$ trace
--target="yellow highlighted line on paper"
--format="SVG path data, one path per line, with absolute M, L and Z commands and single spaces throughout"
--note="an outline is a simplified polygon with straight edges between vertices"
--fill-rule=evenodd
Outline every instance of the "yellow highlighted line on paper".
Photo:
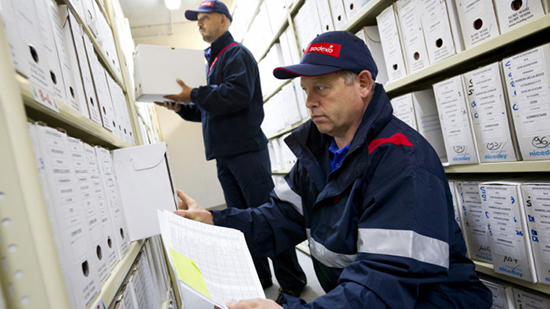
M 180 253 L 176 251 L 172 248 L 169 248 L 172 261 L 177 273 L 178 278 L 191 287 L 211 300 L 211 297 L 206 286 L 206 284 L 202 274 L 194 262 Z

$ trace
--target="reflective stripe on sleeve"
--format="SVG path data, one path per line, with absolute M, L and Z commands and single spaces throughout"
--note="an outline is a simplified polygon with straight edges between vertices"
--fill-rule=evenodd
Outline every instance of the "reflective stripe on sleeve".
M 325 246 L 319 243 L 312 238 L 310 229 L 306 229 L 309 245 L 310 254 L 317 260 L 326 266 L 334 268 L 344 268 L 356 260 L 356 254 L 350 255 L 336 253 L 327 249 Z
M 359 231 L 357 247 L 359 252 L 390 255 L 411 258 L 425 263 L 434 264 L 442 267 L 449 268 L 449 246 L 447 243 L 437 239 L 421 235 L 413 231 L 407 230 L 373 229 L 361 229 L 360 227 Z
M 275 177 L 274 180 L 275 186 L 274 190 L 278 198 L 281 200 L 290 203 L 303 217 L 303 208 L 302 204 L 301 197 L 292 190 L 289 186 L 284 177 Z

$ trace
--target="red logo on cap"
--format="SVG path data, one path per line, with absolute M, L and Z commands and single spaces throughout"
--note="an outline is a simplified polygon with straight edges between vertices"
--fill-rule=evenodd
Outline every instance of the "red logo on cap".
M 200 3 L 200 6 L 204 6 L 213 7 L 214 3 L 211 1 L 204 1 Z
M 313 43 L 315 44 L 311 44 L 306 48 L 305 53 L 313 52 L 316 53 L 320 53 L 324 54 L 338 58 L 340 53 L 341 47 L 342 46 L 338 44 L 328 43 Z

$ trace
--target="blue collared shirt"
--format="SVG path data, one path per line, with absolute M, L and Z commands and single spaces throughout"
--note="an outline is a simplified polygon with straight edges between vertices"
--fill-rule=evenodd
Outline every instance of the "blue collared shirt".
M 339 150 L 334 139 L 333 138 L 331 144 L 329 148 L 330 154 L 330 158 L 331 170 L 333 171 L 340 167 L 341 163 L 346 155 L 350 147 L 350 144 L 347 145 L 340 149 Z

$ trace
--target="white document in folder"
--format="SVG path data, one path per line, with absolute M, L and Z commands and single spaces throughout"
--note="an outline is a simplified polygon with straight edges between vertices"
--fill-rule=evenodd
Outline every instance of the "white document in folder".
M 159 223 L 162 237 L 167 255 L 178 279 L 179 285 L 190 290 L 211 303 L 221 308 L 226 308 L 226 301 L 233 300 L 239 300 L 265 297 L 243 234 L 239 230 L 205 224 L 184 218 L 165 210 L 158 210 Z

